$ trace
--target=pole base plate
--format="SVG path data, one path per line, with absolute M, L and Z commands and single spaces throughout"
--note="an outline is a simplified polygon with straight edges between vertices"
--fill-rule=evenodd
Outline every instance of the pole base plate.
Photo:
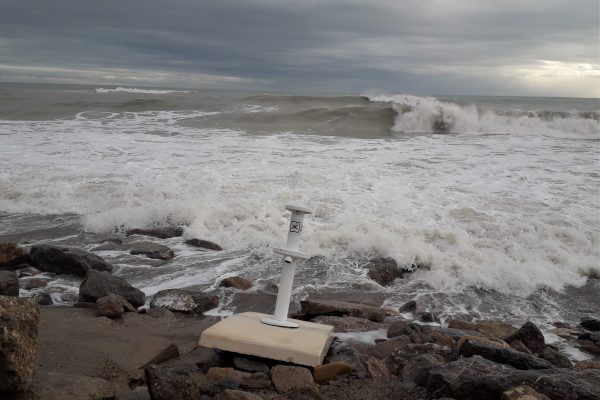
M 287 320 L 278 320 L 274 318 L 270 317 L 265 317 L 267 318 L 261 318 L 261 322 L 265 324 L 275 326 L 287 328 L 299 328 L 300 325 L 291 321 Z

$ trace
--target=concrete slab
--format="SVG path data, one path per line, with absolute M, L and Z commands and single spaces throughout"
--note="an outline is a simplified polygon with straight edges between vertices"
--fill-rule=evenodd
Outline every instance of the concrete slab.
M 199 342 L 201 346 L 299 364 L 309 366 L 316 366 L 321 365 L 333 337 L 333 326 L 319 324 L 298 320 L 290 320 L 299 324 L 300 328 L 284 328 L 263 324 L 260 319 L 271 315 L 253 312 L 246 312 L 231 316 L 203 331 Z

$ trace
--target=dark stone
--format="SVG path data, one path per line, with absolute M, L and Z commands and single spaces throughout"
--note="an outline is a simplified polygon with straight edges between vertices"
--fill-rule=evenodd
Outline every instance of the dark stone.
M 52 281 L 52 279 L 50 278 L 35 278 L 37 277 L 32 278 L 20 279 L 20 286 L 24 289 L 29 290 L 43 287 L 47 286 L 48 282 Z
M 85 276 L 88 270 L 112 272 L 112 266 L 106 262 L 100 257 L 94 254 L 78 249 L 45 245 L 38 245 L 31 248 L 29 255 L 32 264 L 41 271 L 58 273 L 59 274 L 70 274 L 80 276 Z
M 392 312 L 376 307 L 357 303 L 353 303 L 331 300 L 309 300 L 301 302 L 301 310 L 300 315 L 307 319 L 313 318 L 317 316 L 325 315 L 338 316 L 349 316 L 359 318 L 364 318 L 376 322 L 382 322 L 388 316 L 393 314 Z
M 243 371 L 252 372 L 261 372 L 266 374 L 270 374 L 270 369 L 268 365 L 263 362 L 245 357 L 237 356 L 233 358 L 233 364 L 235 368 Z
M 51 295 L 48 293 L 41 292 L 43 293 L 38 293 L 33 296 L 34 301 L 39 305 L 52 305 L 53 301 Z
M 17 274 L 13 271 L 4 270 L 0 270 L 0 295 L 9 296 L 14 296 L 19 297 L 19 282 L 17 276 Z
M 222 280 L 219 285 L 220 287 L 233 288 L 244 291 L 250 289 L 253 285 L 251 281 L 242 277 L 238 276 L 232 276 L 234 277 L 229 277 Z
M 419 320 L 423 322 L 432 323 L 441 323 L 441 322 L 438 316 L 430 312 L 424 312 L 419 316 Z
M 200 388 L 203 382 L 203 376 L 200 372 L 183 374 L 176 373 L 173 369 L 165 367 L 160 367 L 156 365 L 150 365 L 144 369 L 145 373 L 145 378 L 151 400 L 198 400 L 200 393 Z
M 201 314 L 209 310 L 218 306 L 219 302 L 219 297 L 212 294 L 201 292 L 195 292 L 187 290 L 175 289 L 165 289 L 167 290 L 162 290 L 155 294 L 150 304 L 150 307 L 155 308 L 165 308 L 174 312 L 180 312 L 190 314 Z
M 339 362 L 344 362 L 352 366 L 355 375 L 359 380 L 368 377 L 368 372 L 366 367 L 366 363 L 369 358 L 366 353 L 367 347 L 366 345 L 358 342 L 349 342 L 343 343 L 334 340 L 331 345 L 329 351 L 324 360 L 324 363 Z
M 600 320 L 595 318 L 585 317 L 581 320 L 580 326 L 588 330 L 593 331 L 600 331 Z
M 410 338 L 404 335 L 403 336 L 399 336 L 383 342 L 378 343 L 368 349 L 367 354 L 371 355 L 379 359 L 384 359 L 390 355 L 395 349 L 405 347 L 410 342 Z
M 141 235 L 154 237 L 164 239 L 175 237 L 179 237 L 183 235 L 183 228 L 179 227 L 157 227 L 159 228 L 139 229 L 133 229 L 126 231 L 126 236 L 137 235 Z
M 96 300 L 97 311 L 100 316 L 105 316 L 109 318 L 120 318 L 124 312 L 124 308 L 120 298 L 116 295 L 111 293 L 106 296 L 100 298 Z
M 566 356 L 559 351 L 549 346 L 546 347 L 537 355 L 541 358 L 549 362 L 555 366 L 561 368 L 572 368 L 573 365 L 567 356 Z
M 79 301 L 86 302 L 94 302 L 98 299 L 112 293 L 121 296 L 134 306 L 139 307 L 143 305 L 145 301 L 145 294 L 140 290 L 134 287 L 122 278 L 116 277 L 107 272 L 100 272 L 93 270 L 89 270 L 85 278 L 80 286 Z
M 29 260 L 28 254 L 20 247 L 13 243 L 0 243 L 0 269 L 9 268 L 15 267 L 21 264 L 27 263 Z
M 520 328 L 515 333 L 505 337 L 504 340 L 508 343 L 512 342 L 516 340 L 520 340 L 526 347 L 534 353 L 538 353 L 542 351 L 545 347 L 545 340 L 543 334 L 535 324 L 529 321 Z
M 421 385 L 427 380 L 429 368 L 430 369 L 443 363 L 444 359 L 440 355 L 424 354 L 423 355 L 419 355 L 407 361 L 402 370 L 402 379 L 406 382 L 414 382 L 418 385 Z
M 163 260 L 169 260 L 173 259 L 175 255 L 172 249 L 166 246 L 159 244 L 151 242 L 136 242 L 129 245 L 131 255 L 141 255 L 149 258 Z
M 414 313 L 417 309 L 417 304 L 415 300 L 410 300 L 400 307 L 399 311 L 400 313 L 409 312 Z
M 38 306 L 30 299 L 26 299 L 6 296 L 0 296 L 0 397 L 4 398 L 1 393 L 15 393 L 25 391 L 31 383 L 36 367 L 36 345 L 38 333 L 38 325 L 40 317 Z
M 220 251 L 224 249 L 219 245 L 215 243 L 205 240 L 194 238 L 185 241 L 186 244 L 192 246 L 201 248 L 205 248 L 210 250 L 219 251 Z
M 458 353 L 462 356 L 469 357 L 477 355 L 498 363 L 509 365 L 517 369 L 523 370 L 536 369 L 550 369 L 554 368 L 553 364 L 547 361 L 529 354 L 524 353 L 513 349 L 494 345 L 489 341 L 484 342 L 470 339 L 463 342 Z
M 385 286 L 394 281 L 394 280 L 402 275 L 402 271 L 398 267 L 396 261 L 391 258 L 375 258 L 370 260 L 369 264 L 365 267 L 369 269 L 368 270 L 367 276 L 381 285 Z

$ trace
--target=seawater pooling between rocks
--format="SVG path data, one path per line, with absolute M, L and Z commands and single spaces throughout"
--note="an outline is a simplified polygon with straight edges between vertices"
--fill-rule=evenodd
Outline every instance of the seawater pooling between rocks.
M 211 291 L 224 276 L 243 275 L 261 286 L 277 282 L 281 261 L 271 254 L 270 247 L 283 244 L 288 216 L 282 206 L 288 203 L 306 204 L 315 211 L 307 221 L 301 248 L 312 254 L 325 256 L 323 263 L 300 265 L 296 277 L 296 298 L 317 292 L 362 293 L 364 297 L 382 297 L 386 306 L 398 307 L 412 298 L 443 318 L 459 314 L 479 318 L 501 318 L 519 324 L 529 318 L 544 324 L 556 320 L 575 322 L 600 308 L 598 281 L 587 277 L 598 272 L 600 218 L 596 210 L 600 184 L 597 103 L 593 100 L 459 98 L 438 100 L 413 96 L 357 97 L 259 96 L 217 93 L 96 92 L 92 89 L 1 87 L 5 95 L 0 106 L 0 239 L 27 245 L 42 243 L 62 244 L 92 250 L 107 234 L 155 224 L 184 224 L 184 238 L 149 239 L 173 248 L 176 257 L 166 264 L 117 250 L 96 252 L 115 265 L 115 272 L 150 295 L 162 289 L 187 287 Z M 417 258 L 424 267 L 384 288 L 367 278 L 364 264 L 374 255 L 392 256 L 400 265 L 411 265 Z M 208 239 L 225 246 L 223 253 L 193 249 L 183 243 L 189 237 Z M 79 280 L 62 276 L 40 291 L 60 290 L 75 294 Z M 433 135 L 424 130 L 443 115 L 456 134 Z M 9 110 L 8 102 L 20 102 L 21 113 Z M 227 299 L 219 313 L 231 312 Z

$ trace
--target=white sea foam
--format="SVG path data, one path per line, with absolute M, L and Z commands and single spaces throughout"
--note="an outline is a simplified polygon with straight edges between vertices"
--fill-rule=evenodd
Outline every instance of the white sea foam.
M 103 93 L 122 92 L 129 93 L 150 94 L 156 94 L 179 93 L 189 93 L 189 91 L 173 90 L 146 89 L 133 88 L 119 87 L 114 88 L 96 88 L 95 91 L 97 93 Z
M 253 135 L 227 129 L 194 129 L 177 123 L 204 113 L 163 111 L 98 115 L 79 114 L 77 118 L 48 121 L 0 122 L 3 143 L 0 149 L 0 211 L 12 213 L 81 213 L 86 230 L 106 232 L 118 227 L 139 227 L 155 222 L 186 223 L 186 235 L 214 240 L 231 249 L 251 248 L 254 254 L 270 254 L 269 247 L 283 244 L 288 217 L 283 205 L 293 202 L 311 207 L 315 213 L 307 218 L 302 247 L 304 251 L 338 258 L 358 253 L 364 255 L 377 253 L 394 257 L 399 263 L 410 264 L 417 259 L 430 268 L 418 270 L 414 276 L 437 290 L 460 292 L 464 286 L 474 286 L 512 294 L 528 294 L 543 286 L 560 290 L 566 284 L 581 285 L 591 271 L 597 271 L 600 254 L 600 217 L 597 212 L 599 180 L 597 166 L 599 151 L 597 142 L 519 135 L 496 136 L 464 135 L 418 136 L 395 140 L 375 139 L 366 140 L 291 134 Z M 186 283 L 213 284 L 216 269 L 163 277 L 160 282 L 141 282 L 147 294 Z M 333 264 L 319 280 L 320 285 L 365 280 L 363 269 Z

